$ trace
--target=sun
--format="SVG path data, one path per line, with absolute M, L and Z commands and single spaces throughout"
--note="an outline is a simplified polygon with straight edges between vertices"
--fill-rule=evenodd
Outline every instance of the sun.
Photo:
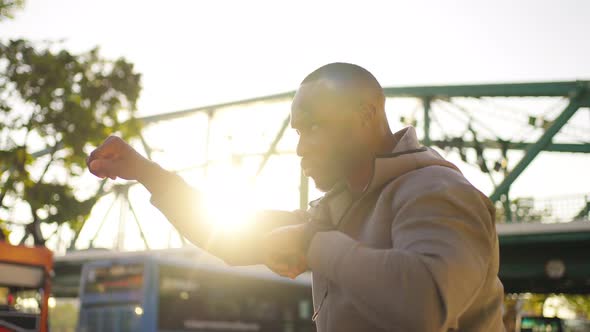
M 249 226 L 252 220 L 251 217 L 256 211 L 256 201 L 253 192 L 253 188 L 242 181 L 229 181 L 225 180 L 212 181 L 216 184 L 205 186 L 202 190 L 202 197 L 205 209 L 204 215 L 207 222 L 211 224 L 217 230 L 222 231 L 226 231 L 230 230 L 235 231 Z

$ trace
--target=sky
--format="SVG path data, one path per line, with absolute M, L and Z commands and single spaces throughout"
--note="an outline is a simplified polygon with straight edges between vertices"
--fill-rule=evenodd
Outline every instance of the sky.
M 0 23 L 0 38 L 27 38 L 35 41 L 58 40 L 69 50 L 81 53 L 99 45 L 102 55 L 109 58 L 126 57 L 142 75 L 143 90 L 138 105 L 138 115 L 149 115 L 294 90 L 305 75 L 321 65 L 336 61 L 354 62 L 370 70 L 384 86 L 549 81 L 590 80 L 590 45 L 588 41 L 590 2 L 583 0 L 546 1 L 321 1 L 146 1 L 27 0 L 24 10 L 17 12 L 14 20 Z M 583 172 L 590 164 L 587 156 L 550 155 L 540 157 L 523 176 L 519 186 L 513 188 L 516 194 L 528 195 L 542 192 L 542 196 L 589 192 L 590 180 Z M 177 135 L 159 140 L 186 140 L 178 130 L 171 129 L 165 135 Z M 489 192 L 489 184 L 473 180 L 485 192 Z M 266 131 L 276 131 L 282 116 L 271 125 Z M 465 175 L 476 177 L 476 171 L 466 168 Z M 565 165 L 575 165 L 573 171 L 564 171 Z M 588 121 L 588 116 L 575 118 Z M 277 161 L 276 169 L 284 167 Z
M 123 56 L 135 63 L 138 71 L 142 73 L 144 88 L 139 108 L 140 113 L 152 114 L 285 91 L 294 89 L 306 73 L 327 62 L 346 61 L 361 64 L 374 73 L 384 86 L 494 82 L 570 80 L 590 78 L 590 45 L 588 41 L 590 2 L 583 0 L 548 1 L 336 1 L 145 1 L 27 0 L 25 9 L 17 14 L 16 20 L 0 24 L 0 37 L 24 37 L 35 40 L 63 40 L 68 49 L 83 51 L 98 45 L 106 57 Z

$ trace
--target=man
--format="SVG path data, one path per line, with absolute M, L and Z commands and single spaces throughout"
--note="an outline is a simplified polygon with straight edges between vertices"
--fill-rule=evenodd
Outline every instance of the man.
M 359 66 L 343 63 L 332 63 L 319 68 L 303 80 L 292 103 L 291 125 L 300 135 L 297 150 L 304 171 L 326 195 L 313 203 L 307 213 L 268 211 L 257 215 L 255 226 L 246 233 L 217 233 L 199 219 L 199 213 L 204 207 L 195 204 L 199 195 L 179 178 L 145 159 L 117 137 L 109 138 L 89 156 L 89 168 L 95 175 L 139 180 L 152 194 L 152 201 L 189 239 L 232 264 L 265 264 L 281 275 L 293 277 L 308 269 L 312 269 L 314 308 L 318 331 L 503 331 L 501 311 L 504 290 L 497 276 L 499 263 L 498 243 L 494 222 L 494 210 L 489 200 L 469 183 L 455 166 L 430 149 L 419 145 L 414 129 L 409 127 L 395 133 L 390 130 L 384 110 L 385 99 L 382 88 L 373 75 Z

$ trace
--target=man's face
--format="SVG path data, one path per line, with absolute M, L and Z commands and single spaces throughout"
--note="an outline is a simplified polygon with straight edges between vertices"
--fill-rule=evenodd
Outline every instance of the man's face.
M 347 176 L 354 165 L 358 155 L 362 148 L 362 134 L 359 115 L 353 109 L 356 105 L 344 94 L 336 89 L 330 81 L 320 80 L 301 85 L 294 98 L 291 111 L 291 126 L 300 134 L 296 153 L 302 158 L 301 165 L 305 175 L 313 179 L 317 188 L 323 191 L 328 191 L 339 181 Z

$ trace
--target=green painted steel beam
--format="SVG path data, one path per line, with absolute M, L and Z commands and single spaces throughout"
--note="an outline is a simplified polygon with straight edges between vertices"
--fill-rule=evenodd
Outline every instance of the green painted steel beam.
M 542 151 L 555 152 L 578 153 L 590 153 L 590 144 L 557 143 L 549 143 Z M 501 142 L 493 140 L 483 140 L 479 142 L 482 147 L 488 149 L 502 149 L 506 148 L 508 150 L 528 150 L 535 143 L 521 142 Z M 431 140 L 431 146 L 435 146 L 442 149 L 447 148 L 474 148 L 476 144 L 472 141 L 464 141 L 452 139 L 448 140 Z
M 142 239 L 146 250 L 150 250 L 151 248 L 149 244 L 145 235 L 145 233 L 141 225 L 140 219 L 138 217 L 129 199 L 128 193 L 127 191 L 126 197 L 123 198 L 127 201 L 127 205 L 133 216 L 137 227 L 139 231 L 141 239 Z
M 546 130 L 544 134 L 532 145 L 526 150 L 525 154 L 519 162 L 496 188 L 490 197 L 491 201 L 498 201 L 502 195 L 507 193 L 511 185 L 541 151 L 550 144 L 552 139 L 576 112 L 580 106 L 588 102 L 587 96 L 578 96 L 577 98 L 571 99 L 568 105 Z M 587 98 L 582 101 L 581 103 L 582 98 Z
M 538 97 L 544 96 L 549 97 L 573 97 L 581 91 L 586 91 L 590 90 L 590 81 L 571 81 L 568 82 L 519 83 L 495 84 L 467 85 L 431 86 L 405 87 L 392 87 L 384 88 L 385 95 L 388 97 L 430 97 L 434 98 L 439 97 Z
M 272 95 L 236 101 L 211 105 L 207 106 L 165 113 L 137 118 L 144 124 L 150 124 L 156 122 L 176 119 L 202 112 L 208 112 L 223 108 L 237 106 L 244 106 L 249 104 L 269 102 L 285 100 L 289 100 L 293 98 L 296 92 L 294 91 Z
M 262 160 L 256 173 L 256 176 L 259 176 L 266 164 L 271 155 L 275 154 L 276 150 L 276 146 L 277 146 L 281 138 L 283 137 L 284 133 L 289 125 L 290 121 L 290 115 L 287 115 L 281 126 L 281 127 L 267 151 L 264 155 Z
M 527 244 L 537 244 L 542 245 L 548 243 L 561 243 L 561 244 L 569 242 L 590 241 L 590 232 L 554 232 L 556 233 L 536 234 L 505 235 L 498 235 L 500 246 L 518 244 L 522 245 Z
M 389 87 L 384 88 L 384 92 L 387 97 L 413 97 L 420 98 L 465 97 L 570 97 L 584 91 L 590 91 L 590 81 L 570 81 L 568 82 L 513 83 L 499 84 L 450 85 L 446 86 Z M 243 106 L 248 104 L 269 102 L 285 100 L 290 100 L 295 96 L 295 90 L 283 93 L 224 103 L 217 104 L 184 110 L 143 117 L 139 118 L 144 124 L 148 124 L 156 122 L 175 119 L 201 112 L 209 111 L 227 107 L 238 106 Z
M 586 200 L 587 200 L 585 205 L 583 207 L 576 215 L 574 218 L 574 219 L 583 220 L 588 220 L 590 213 L 590 199 L 589 201 L 587 196 Z
M 149 146 L 142 133 L 140 131 L 139 136 L 140 140 L 148 158 L 148 159 L 152 160 L 152 153 L 153 151 L 151 147 Z

